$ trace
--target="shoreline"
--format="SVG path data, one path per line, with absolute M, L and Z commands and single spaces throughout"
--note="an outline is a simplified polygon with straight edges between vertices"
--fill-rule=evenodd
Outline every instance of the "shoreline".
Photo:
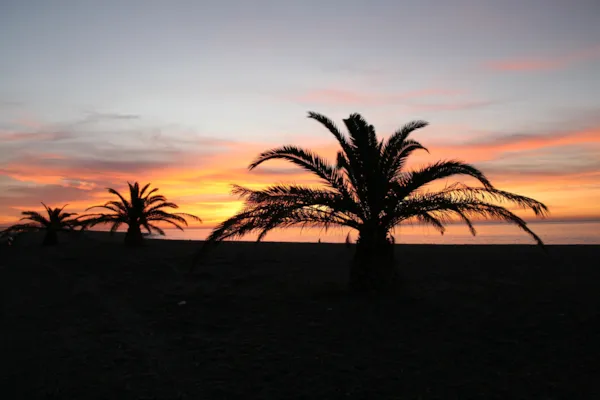
M 64 233 L 59 234 L 60 239 L 59 246 L 67 245 L 71 243 L 75 243 L 81 240 L 88 240 L 102 242 L 123 242 L 125 233 L 123 232 L 116 232 L 111 235 L 109 231 L 91 230 L 81 233 L 76 231 L 74 234 Z M 483 247 L 522 247 L 539 248 L 543 253 L 543 249 L 534 243 L 408 243 L 396 242 L 393 246 L 402 247 L 474 247 L 478 248 Z M 331 245 L 340 246 L 348 246 L 345 242 L 322 241 L 320 244 L 316 241 L 274 241 L 266 240 L 259 242 L 251 240 L 235 239 L 237 240 L 229 240 L 219 243 L 219 245 L 240 243 L 241 244 L 259 244 L 302 245 L 327 246 Z M 35 245 L 37 240 L 40 244 L 43 239 L 43 232 L 29 232 L 16 235 L 14 245 L 17 246 L 20 244 Z M 167 236 L 161 237 L 146 237 L 145 241 L 180 243 L 185 244 L 194 243 L 200 246 L 206 241 L 199 239 L 186 239 L 176 238 L 172 239 Z M 575 243 L 573 244 L 546 244 L 544 248 L 565 247 L 573 246 L 578 247 L 600 247 L 600 244 L 592 243 Z M 351 243 L 349 246 L 354 249 L 355 243 Z

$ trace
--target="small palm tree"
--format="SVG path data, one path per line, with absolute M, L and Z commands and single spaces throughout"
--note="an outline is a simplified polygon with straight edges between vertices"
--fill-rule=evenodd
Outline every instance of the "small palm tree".
M 156 194 L 158 187 L 148 191 L 150 183 L 141 188 L 137 182 L 133 184 L 128 183 L 130 195 L 129 201 L 116 190 L 111 188 L 107 189 L 109 193 L 116 195 L 119 199 L 118 201 L 109 201 L 103 205 L 90 207 L 86 211 L 96 208 L 101 208 L 109 211 L 109 213 L 99 213 L 86 215 L 86 219 L 82 222 L 87 228 L 98 224 L 105 223 L 111 225 L 110 232 L 114 233 L 123 224 L 129 226 L 124 240 L 126 244 L 135 246 L 143 243 L 142 226 L 150 233 L 156 232 L 161 235 L 165 235 L 165 231 L 153 223 L 160 222 L 169 224 L 181 230 L 187 225 L 186 217 L 201 222 L 201 219 L 193 215 L 185 213 L 171 213 L 163 210 L 167 208 L 177 209 L 178 205 L 172 202 L 168 202 L 164 196 Z
M 404 167 L 408 156 L 415 151 L 428 149 L 408 136 L 414 131 L 427 126 L 425 121 L 414 121 L 403 126 L 386 140 L 378 138 L 374 129 L 360 114 L 352 114 L 344 122 L 350 137 L 340 132 L 334 123 L 323 115 L 310 112 L 308 117 L 319 122 L 333 134 L 340 146 L 336 164 L 331 164 L 313 152 L 294 146 L 284 146 L 261 153 L 249 166 L 250 171 L 267 160 L 286 160 L 312 173 L 322 181 L 324 187 L 314 188 L 297 185 L 275 185 L 262 190 L 254 190 L 234 185 L 233 193 L 246 200 L 242 211 L 218 225 L 209 236 L 203 249 L 228 238 L 240 237 L 256 230 L 260 241 L 271 229 L 296 225 L 328 227 L 333 226 L 347 227 L 358 231 L 355 256 L 350 271 L 350 286 L 357 290 L 379 289 L 396 277 L 393 249 L 394 240 L 391 231 L 402 222 L 416 220 L 433 226 L 443 234 L 445 225 L 453 215 L 466 223 L 472 234 L 476 232 L 471 220 L 474 216 L 504 220 L 515 224 L 534 238 L 542 246 L 542 241 L 520 217 L 497 203 L 509 202 L 525 209 L 531 209 L 537 216 L 543 216 L 549 211 L 545 205 L 533 199 L 496 189 L 483 173 L 471 165 L 455 160 L 441 161 L 413 171 L 406 171 Z M 482 186 L 478 187 L 456 184 L 439 191 L 432 192 L 424 190 L 429 183 L 456 175 L 463 175 L 475 178 Z
M 52 208 L 47 206 L 42 202 L 47 214 L 47 217 L 36 211 L 22 211 L 23 218 L 19 221 L 32 221 L 30 222 L 16 224 L 9 227 L 2 232 L 2 236 L 14 233 L 19 233 L 23 232 L 45 230 L 46 232 L 43 243 L 45 245 L 56 245 L 58 242 L 58 232 L 65 231 L 73 231 L 74 228 L 79 225 L 79 218 L 71 218 L 78 214 L 74 213 L 62 212 L 67 205 L 60 208 Z

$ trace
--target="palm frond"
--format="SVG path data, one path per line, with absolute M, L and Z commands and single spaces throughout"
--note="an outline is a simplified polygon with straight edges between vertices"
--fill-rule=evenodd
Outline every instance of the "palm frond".
M 148 192 L 144 198 L 148 199 L 154 196 L 151 195 L 159 191 L 159 188 L 154 188 Z M 142 197 L 143 192 L 142 194 L 141 192 L 140 197 Z M 148 185 L 150 185 L 149 183 Z M 162 195 L 161 197 L 163 197 Z
M 165 207 L 178 208 L 176 204 L 168 202 L 167 201 L 166 197 L 165 197 L 161 195 L 156 195 L 158 196 L 153 196 L 145 199 L 144 203 L 146 208 L 157 203 L 162 203 L 161 207 Z M 168 206 L 165 204 L 169 204 Z
M 176 209 L 179 207 L 176 204 L 167 202 L 165 203 L 160 203 L 153 206 L 144 210 L 145 215 L 146 214 L 150 214 L 154 212 L 155 211 L 164 211 L 163 208 L 167 208 Z
M 404 220 L 415 217 L 419 218 L 420 215 L 427 213 L 435 217 L 443 217 L 451 214 L 455 214 L 469 226 L 472 234 L 476 234 L 470 219 L 475 216 L 486 219 L 490 219 L 501 220 L 515 224 L 524 231 L 532 236 L 539 245 L 543 245 L 542 240 L 528 228 L 526 222 L 512 212 L 501 206 L 483 201 L 474 199 L 460 199 L 438 195 L 431 196 L 417 196 L 403 202 L 399 209 L 398 213 L 391 225 L 397 224 Z
M 373 126 L 368 124 L 364 118 L 359 114 L 351 114 L 349 118 L 343 120 L 348 130 L 353 149 L 353 157 L 338 161 L 351 168 L 346 170 L 346 174 L 353 183 L 355 191 L 365 215 L 365 219 L 370 219 L 378 215 L 382 206 L 382 196 L 386 191 L 386 181 L 384 176 L 381 172 L 381 149 Z
M 260 240 L 271 230 L 277 228 L 283 228 L 295 225 L 326 228 L 333 225 L 342 226 L 351 226 L 355 228 L 356 226 L 344 218 L 332 212 L 313 208 L 307 209 L 298 209 L 291 206 L 279 206 L 272 205 L 264 207 L 256 207 L 237 214 L 218 225 L 209 236 L 207 242 L 219 242 L 230 238 L 241 237 L 252 232 L 259 232 L 258 240 Z
M 372 125 L 368 124 L 366 120 L 358 113 L 353 113 L 348 118 L 343 120 L 344 123 L 350 135 L 350 141 L 354 148 L 355 152 L 364 156 L 377 149 L 378 143 L 374 128 Z
M 334 122 L 327 117 L 321 114 L 314 112 L 309 112 L 308 117 L 317 121 L 327 128 L 337 140 L 344 152 L 350 155 L 352 152 L 349 144 L 345 136 L 339 130 Z
M 98 205 L 89 207 L 84 211 L 89 211 L 95 209 L 104 209 L 120 214 L 125 214 L 122 209 L 122 208 L 117 205 L 113 204 L 117 202 L 109 202 L 103 205 Z
M 549 210 L 546 205 L 532 198 L 493 188 L 483 188 L 471 187 L 461 184 L 456 184 L 440 192 L 439 195 L 452 197 L 461 201 L 494 201 L 500 203 L 512 203 L 522 209 L 531 209 L 536 216 L 543 217 L 549 215 Z
M 15 224 L 6 228 L 2 232 L 3 235 L 8 234 L 25 232 L 30 231 L 37 231 L 43 228 L 34 223 L 25 223 L 23 224 Z
M 418 142 L 413 140 L 406 140 L 400 143 L 397 147 L 384 149 L 382 156 L 382 169 L 385 179 L 390 180 L 394 179 L 401 171 L 405 164 L 406 160 L 414 151 L 423 150 L 429 152 L 427 148 L 426 148 Z
M 147 225 L 162 236 L 164 236 L 166 235 L 164 230 L 157 226 L 152 224 L 149 224 Z M 181 230 L 183 230 L 182 228 Z
M 132 184 L 128 182 L 129 189 L 130 193 L 130 201 L 132 202 L 138 199 L 139 199 L 140 195 L 139 194 L 139 186 L 138 182 L 135 182 Z
M 147 189 L 150 187 L 151 183 L 147 183 L 147 184 L 143 186 L 139 193 L 139 196 L 142 197 Z M 156 189 L 155 187 L 154 191 L 158 191 L 157 187 Z M 149 195 L 153 192 L 151 192 L 147 194 Z
M 410 134 L 416 130 L 421 129 L 428 126 L 428 122 L 421 120 L 415 120 L 417 121 L 412 121 L 404 125 L 399 129 L 392 134 L 388 139 L 383 148 L 383 153 L 385 154 L 403 146 Z
M 124 222 L 120 220 L 115 220 L 112 225 L 110 229 L 110 233 L 112 234 L 115 233 Z
M 19 221 L 28 220 L 35 222 L 36 222 L 42 226 L 47 226 L 50 224 L 50 220 L 45 217 L 39 213 L 34 211 L 24 211 L 20 214 L 24 216 Z
M 41 202 L 41 203 L 45 209 L 48 215 L 50 216 L 52 212 L 52 209 L 49 207 L 43 202 Z
M 130 208 L 131 206 L 130 202 L 125 199 L 119 192 L 114 189 L 110 188 L 106 188 L 108 192 L 117 196 L 118 196 L 122 203 L 125 208 Z M 130 187 L 131 189 L 131 186 Z
M 78 215 L 77 213 L 61 213 L 63 214 L 59 214 L 57 219 L 61 222 L 68 222 L 67 219 Z
M 203 223 L 201 222 L 203 222 L 201 218 L 195 215 L 188 213 L 173 213 L 170 215 L 176 215 L 185 218 L 189 218 L 197 222 Z
M 416 216 L 417 219 L 423 223 L 427 225 L 431 225 L 437 229 L 439 230 L 442 235 L 445 233 L 445 228 L 444 224 L 443 219 L 434 217 L 434 216 L 427 212 L 424 212 L 417 215 Z
M 67 204 L 63 205 L 62 207 L 58 208 L 58 207 L 54 209 L 54 210 L 57 215 L 63 212 L 63 210 L 69 205 Z
M 93 227 L 100 224 L 112 224 L 117 223 L 122 224 L 128 222 L 128 219 L 124 216 L 120 214 L 91 214 L 84 216 L 87 218 L 81 220 L 80 223 L 85 229 Z
M 126 207 L 126 205 L 121 202 L 117 201 L 108 201 L 105 205 L 107 209 L 111 210 L 117 213 L 121 213 L 125 215 L 129 213 L 130 209 Z
M 355 222 L 359 220 L 360 216 L 356 209 L 355 203 L 338 193 L 324 189 L 315 189 L 297 185 L 274 185 L 262 190 L 252 190 L 237 185 L 233 185 L 232 193 L 246 200 L 246 207 L 267 206 L 273 205 L 278 206 L 282 205 L 291 206 L 298 208 L 307 207 L 334 210 L 341 216 L 343 215 L 346 220 Z
M 331 165 L 325 160 L 316 154 L 295 146 L 282 146 L 284 147 L 274 149 L 261 153 L 249 166 L 250 171 L 266 161 L 275 159 L 286 160 L 316 175 L 334 188 L 340 190 L 344 190 L 344 184 L 342 179 L 335 167 Z
M 154 222 L 159 222 L 168 224 L 179 230 L 184 231 L 184 226 L 187 226 L 187 223 L 183 223 L 183 227 L 180 223 L 171 219 L 165 218 L 158 218 L 154 219 L 148 220 Z
M 148 221 L 142 221 L 140 225 L 144 227 L 146 230 L 148 234 L 152 234 L 152 228 L 149 223 Z
M 369 175 L 373 173 L 377 168 L 379 152 L 377 147 L 378 145 L 373 127 L 367 123 L 360 114 L 351 114 L 348 118 L 343 120 L 349 133 L 350 138 L 350 142 L 352 146 L 352 157 L 348 156 L 348 160 L 351 166 L 352 173 L 359 184 L 367 184 L 369 179 Z
M 187 221 L 182 217 L 178 215 L 173 214 L 162 211 L 158 210 L 160 211 L 154 211 L 153 213 L 145 215 L 145 219 L 149 221 L 160 221 L 171 220 L 176 221 L 183 224 L 187 226 Z
M 296 225 L 310 226 L 314 227 L 345 226 L 357 229 L 360 222 L 356 215 L 348 209 L 344 199 L 340 194 L 325 190 L 318 190 L 297 186 L 280 186 L 276 185 L 263 190 L 252 190 L 238 186 L 234 186 L 234 193 L 246 199 L 246 205 L 243 211 L 225 221 L 218 226 L 209 237 L 207 241 L 219 241 L 235 237 L 239 237 L 254 231 L 259 232 L 259 241 L 272 229 Z
M 454 160 L 448 161 L 440 161 L 415 171 L 409 172 L 400 180 L 395 182 L 394 187 L 395 201 L 401 201 L 412 193 L 424 186 L 434 181 L 445 178 L 457 175 L 465 175 L 473 177 L 483 184 L 484 188 L 489 189 L 495 189 L 491 183 L 480 170 L 469 164 Z

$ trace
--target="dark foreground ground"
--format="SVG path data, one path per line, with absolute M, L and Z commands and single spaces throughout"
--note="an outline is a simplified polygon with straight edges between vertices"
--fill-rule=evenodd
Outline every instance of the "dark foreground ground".
M 166 399 L 294 398 L 419 399 L 451 398 L 556 399 L 600 398 L 596 379 L 600 377 L 600 246 L 553 246 L 547 255 L 534 246 L 397 246 L 397 256 L 403 269 L 404 286 L 397 294 L 376 298 L 359 298 L 345 292 L 346 270 L 351 251 L 343 245 L 317 244 L 225 243 L 191 279 L 177 271 L 188 266 L 198 242 L 151 241 L 144 249 L 126 249 L 119 243 L 83 238 L 52 249 L 26 244 L 0 249 L 0 282 L 2 293 L 0 329 L 0 397 L 8 399 Z

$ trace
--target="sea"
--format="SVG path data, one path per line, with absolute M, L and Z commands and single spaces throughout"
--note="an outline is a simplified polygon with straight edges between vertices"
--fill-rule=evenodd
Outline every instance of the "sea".
M 487 222 L 475 224 L 477 235 L 473 237 L 465 225 L 449 224 L 443 236 L 438 231 L 431 227 L 420 225 L 402 225 L 393 232 L 396 243 L 415 244 L 473 244 L 478 245 L 501 244 L 535 244 L 534 240 L 527 234 L 512 224 Z M 572 244 L 600 244 L 600 222 L 596 221 L 572 222 L 563 222 L 549 221 L 547 222 L 532 222 L 527 225 L 547 244 L 567 245 Z M 316 228 L 286 228 L 270 232 L 263 240 L 274 242 L 303 242 L 344 243 L 347 235 L 350 231 L 350 238 L 354 242 L 357 236 L 356 232 L 345 229 L 331 229 L 327 231 Z M 182 232 L 176 229 L 165 229 L 166 236 L 151 235 L 152 238 L 170 240 L 203 240 L 210 234 L 211 228 L 200 228 L 192 227 Z M 247 235 L 240 240 L 251 241 L 256 239 L 256 235 Z

